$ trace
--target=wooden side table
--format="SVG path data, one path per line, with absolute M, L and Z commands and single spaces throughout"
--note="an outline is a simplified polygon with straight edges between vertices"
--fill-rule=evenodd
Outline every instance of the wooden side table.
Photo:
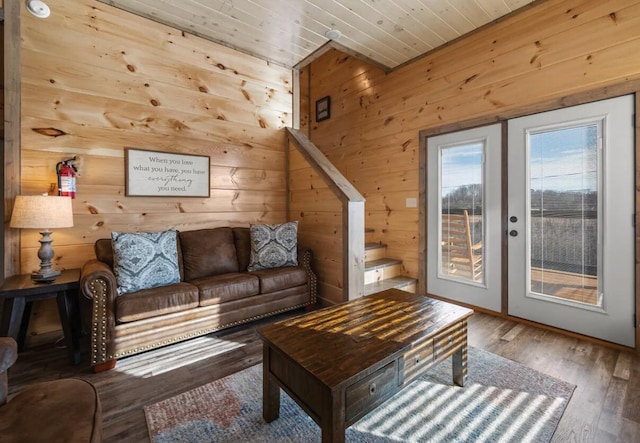
M 65 270 L 53 283 L 38 283 L 33 281 L 30 274 L 18 275 L 7 278 L 0 288 L 0 299 L 4 300 L 2 320 L 0 327 L 0 336 L 11 336 L 17 341 L 19 350 L 23 350 L 31 308 L 30 302 L 46 299 L 56 298 L 66 346 L 70 361 L 74 364 L 80 363 L 80 322 L 78 309 L 79 269 Z

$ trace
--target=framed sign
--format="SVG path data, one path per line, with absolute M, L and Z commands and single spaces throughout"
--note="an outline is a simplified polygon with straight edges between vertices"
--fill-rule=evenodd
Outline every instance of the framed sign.
M 210 157 L 186 154 L 181 154 L 126 148 L 125 153 L 125 190 L 126 196 L 142 196 L 146 197 L 167 196 L 194 197 L 210 197 Z
M 316 123 L 330 118 L 330 107 L 331 103 L 330 96 L 326 96 L 316 101 Z

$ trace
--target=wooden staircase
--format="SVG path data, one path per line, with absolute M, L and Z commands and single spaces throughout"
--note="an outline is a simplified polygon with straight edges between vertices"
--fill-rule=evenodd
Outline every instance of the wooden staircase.
M 387 258 L 386 245 L 373 239 L 374 233 L 373 229 L 367 228 L 365 231 L 365 295 L 370 295 L 391 288 L 396 288 L 414 293 L 416 292 L 417 280 L 413 278 L 402 276 L 402 261 L 394 258 Z

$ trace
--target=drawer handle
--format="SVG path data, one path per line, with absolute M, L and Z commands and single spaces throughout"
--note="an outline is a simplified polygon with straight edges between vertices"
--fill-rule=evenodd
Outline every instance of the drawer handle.
M 371 383 L 369 387 L 369 394 L 372 395 L 376 394 L 377 388 L 375 381 L 374 383 Z

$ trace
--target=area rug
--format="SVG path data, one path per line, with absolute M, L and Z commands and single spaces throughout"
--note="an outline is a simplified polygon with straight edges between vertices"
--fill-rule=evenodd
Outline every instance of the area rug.
M 468 354 L 468 378 L 463 388 L 452 385 L 451 359 L 438 365 L 427 374 L 417 379 L 396 395 L 346 430 L 346 442 L 549 442 L 574 390 L 575 386 L 491 353 L 470 347 Z M 151 441 L 155 443 L 182 442 L 321 442 L 320 427 L 292 400 L 281 391 L 280 417 L 268 425 L 262 418 L 262 366 L 256 365 L 245 370 L 144 408 Z

